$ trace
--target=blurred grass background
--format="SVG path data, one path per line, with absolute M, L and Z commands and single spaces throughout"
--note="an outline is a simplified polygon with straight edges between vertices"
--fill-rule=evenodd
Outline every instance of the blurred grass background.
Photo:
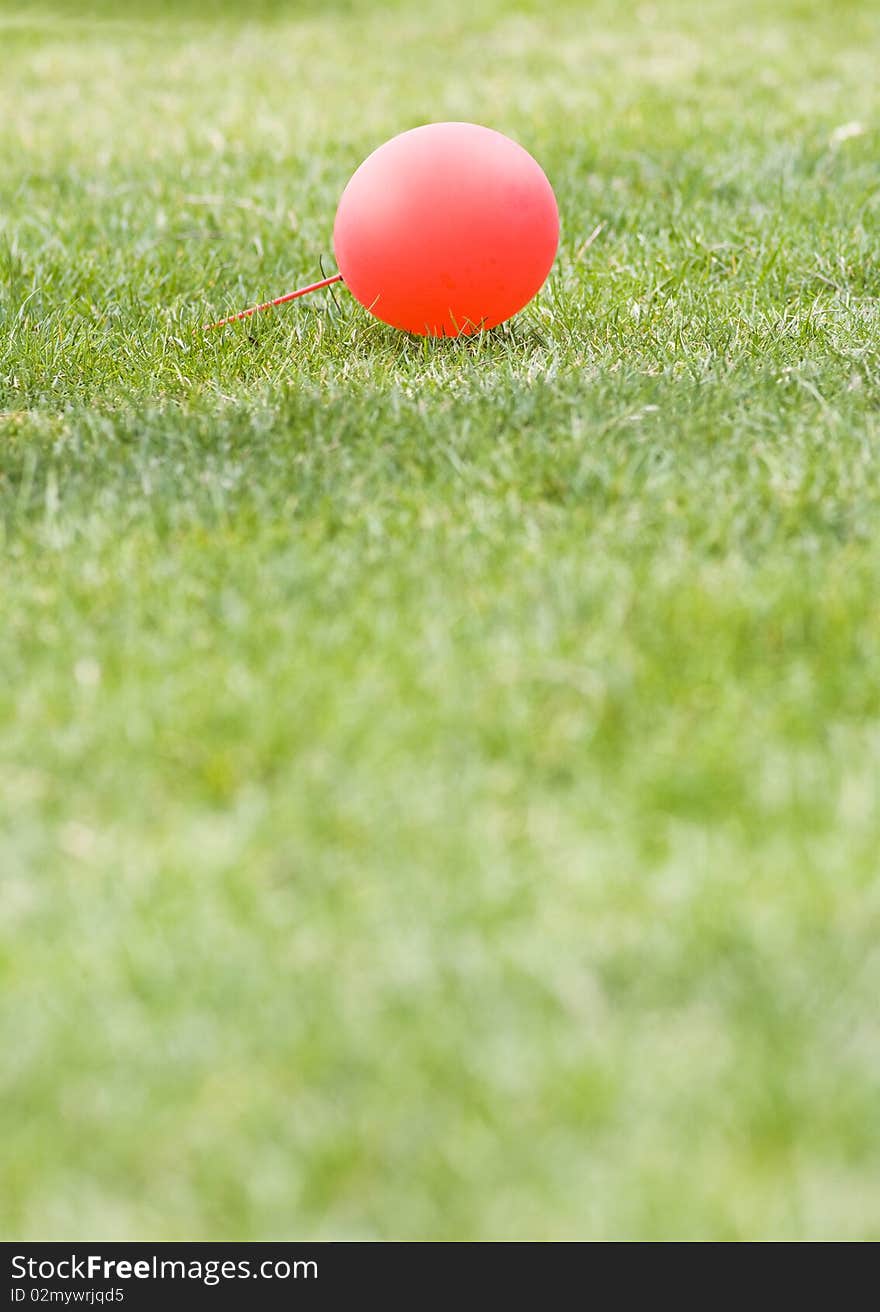
M 872 2 L 800 2 L 261 4 L 103 4 L 0 5 L 0 1142 L 0 1233 L 17 1239 L 876 1237 L 880 1231 L 880 631 L 877 77 L 880 13 Z M 511 133 L 541 160 L 559 196 L 564 233 L 557 267 L 540 298 L 509 326 L 475 341 L 432 343 L 395 335 L 337 291 L 203 340 L 198 324 L 332 269 L 330 234 L 337 195 L 362 156 L 398 130 L 443 117 L 473 119 Z

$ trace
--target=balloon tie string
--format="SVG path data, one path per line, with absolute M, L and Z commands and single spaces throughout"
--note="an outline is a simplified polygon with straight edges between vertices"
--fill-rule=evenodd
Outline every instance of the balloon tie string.
M 343 280 L 343 275 L 338 273 L 320 281 L 298 289 L 264 303 L 249 308 L 212 323 L 203 326 L 203 331 L 207 332 L 283 304 L 305 295 L 322 289 Z

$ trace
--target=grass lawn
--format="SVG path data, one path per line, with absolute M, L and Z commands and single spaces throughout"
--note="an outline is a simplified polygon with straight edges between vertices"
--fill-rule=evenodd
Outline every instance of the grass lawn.
M 880 8 L 871 0 L 601 0 L 586 4 L 485 2 L 24 4 L 0 0 L 0 1154 L 0 1234 L 14 1239 L 880 1237 L 880 83 Z M 485 122 L 517 138 L 541 161 L 557 191 L 564 229 L 558 262 L 540 298 L 506 328 L 470 341 L 425 342 L 388 330 L 338 289 L 203 339 L 196 325 L 334 269 L 330 239 L 337 195 L 362 157 L 396 131 L 444 117 Z

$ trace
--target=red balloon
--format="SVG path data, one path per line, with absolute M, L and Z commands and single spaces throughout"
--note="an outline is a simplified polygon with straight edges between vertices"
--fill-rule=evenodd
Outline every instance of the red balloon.
M 400 134 L 378 148 L 356 169 L 341 198 L 335 220 L 333 242 L 338 266 L 350 291 L 371 313 L 391 326 L 421 335 L 456 336 L 494 327 L 523 308 L 539 290 L 550 271 L 559 243 L 559 215 L 554 193 L 544 172 L 528 152 L 503 134 L 471 123 L 451 122 L 426 125 Z

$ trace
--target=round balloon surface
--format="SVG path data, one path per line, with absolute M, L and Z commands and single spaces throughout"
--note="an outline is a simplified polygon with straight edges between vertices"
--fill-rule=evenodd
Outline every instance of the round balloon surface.
M 427 125 L 402 133 L 378 148 L 355 171 L 340 200 L 334 226 L 334 252 L 345 283 L 356 299 L 374 315 L 394 327 L 420 335 L 455 336 L 492 328 L 521 310 L 541 288 L 553 264 L 559 241 L 559 214 L 553 190 L 541 167 L 525 149 L 499 132 L 471 123 L 448 122 Z

